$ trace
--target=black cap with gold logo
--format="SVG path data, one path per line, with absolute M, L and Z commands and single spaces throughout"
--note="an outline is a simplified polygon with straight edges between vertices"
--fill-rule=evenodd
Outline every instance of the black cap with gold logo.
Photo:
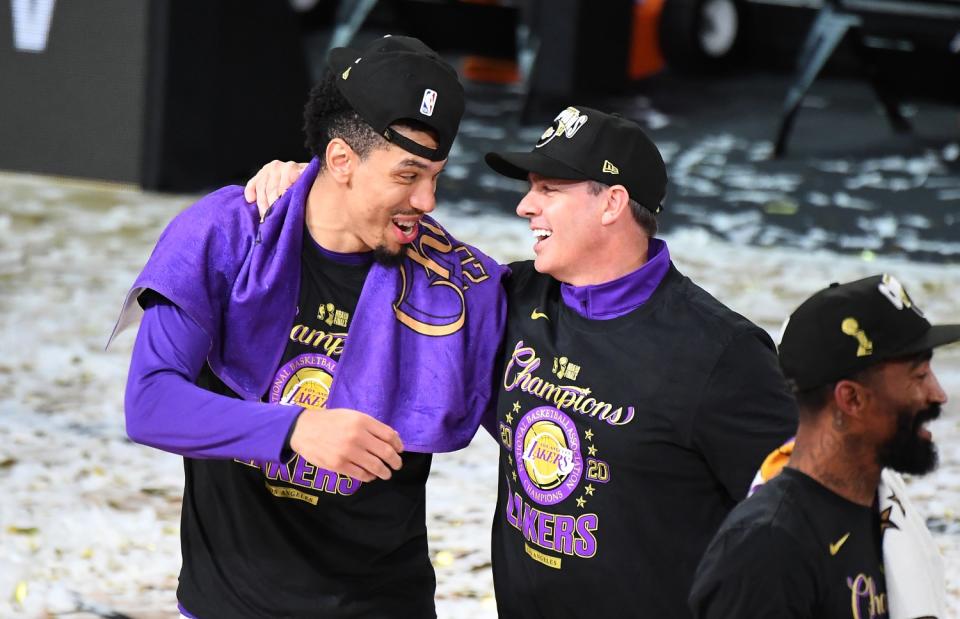
M 579 106 L 571 106 L 562 111 L 545 131 L 531 152 L 488 153 L 485 158 L 488 165 L 497 172 L 507 177 L 526 180 L 531 172 L 547 178 L 566 180 L 592 180 L 608 185 L 623 185 L 631 198 L 653 213 L 660 213 L 666 191 L 667 177 L 665 165 L 657 147 L 637 123 L 617 115 Z
M 779 348 L 780 363 L 787 378 L 793 380 L 801 391 L 828 384 L 841 379 L 880 362 L 917 353 L 960 340 L 960 324 L 932 326 L 897 279 L 887 274 L 881 274 L 844 284 L 833 284 L 810 297 L 793 312 L 783 326 Z

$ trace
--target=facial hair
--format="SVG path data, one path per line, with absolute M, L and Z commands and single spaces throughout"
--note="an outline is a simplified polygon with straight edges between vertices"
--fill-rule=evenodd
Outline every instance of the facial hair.
M 878 449 L 877 457 L 879 465 L 904 473 L 922 475 L 930 472 L 937 466 L 938 460 L 937 448 L 933 442 L 919 436 L 920 426 L 927 421 L 938 418 L 941 412 L 941 404 L 934 404 L 915 414 L 908 410 L 899 412 L 897 418 L 897 428 L 893 437 L 885 444 Z
M 395 253 L 391 252 L 384 244 L 378 244 L 373 251 L 373 261 L 383 266 L 392 267 L 399 266 L 403 261 L 406 249 L 406 245 L 401 246 Z

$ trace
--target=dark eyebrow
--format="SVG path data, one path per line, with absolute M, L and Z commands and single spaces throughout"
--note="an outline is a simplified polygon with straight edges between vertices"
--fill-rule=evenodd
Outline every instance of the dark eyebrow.
M 396 165 L 394 169 L 398 169 L 406 167 L 415 167 L 424 170 L 428 169 L 428 165 L 427 165 L 417 159 L 410 158 L 403 160 Z
M 932 360 L 932 352 L 928 352 L 922 357 L 915 360 L 912 364 L 913 369 L 916 369 L 923 365 L 923 364 Z
M 911 371 L 917 369 L 925 363 L 931 360 L 933 356 L 933 352 L 931 348 L 908 356 L 903 360 L 907 362 Z

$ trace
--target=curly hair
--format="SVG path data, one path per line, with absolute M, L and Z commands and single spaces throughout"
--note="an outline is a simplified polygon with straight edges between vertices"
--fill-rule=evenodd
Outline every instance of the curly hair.
M 337 88 L 335 82 L 335 74 L 328 69 L 321 80 L 315 84 L 311 91 L 304 109 L 304 131 L 306 136 L 305 145 L 314 156 L 318 157 L 321 171 L 325 166 L 325 151 L 328 143 L 335 138 L 343 139 L 357 154 L 362 161 L 376 148 L 387 148 L 388 142 L 374 131 L 353 109 Z

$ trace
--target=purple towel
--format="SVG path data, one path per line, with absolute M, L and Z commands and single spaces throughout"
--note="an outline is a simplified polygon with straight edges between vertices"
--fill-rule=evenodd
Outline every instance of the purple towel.
M 398 431 L 407 450 L 422 452 L 454 451 L 467 445 L 493 401 L 495 356 L 504 330 L 505 298 L 500 281 L 505 269 L 476 249 L 457 241 L 427 216 L 401 267 L 386 267 L 375 263 L 367 276 L 326 406 L 354 408 L 380 419 Z M 155 290 L 183 309 L 210 336 L 209 366 L 221 380 L 244 399 L 259 400 L 267 390 L 281 358 L 299 297 L 300 261 L 306 200 L 320 166 L 314 159 L 292 187 L 274 205 L 262 224 L 255 205 L 246 203 L 241 186 L 226 187 L 207 196 L 177 216 L 163 232 L 149 260 L 132 287 L 111 338 L 140 317 L 137 297 L 146 289 Z

